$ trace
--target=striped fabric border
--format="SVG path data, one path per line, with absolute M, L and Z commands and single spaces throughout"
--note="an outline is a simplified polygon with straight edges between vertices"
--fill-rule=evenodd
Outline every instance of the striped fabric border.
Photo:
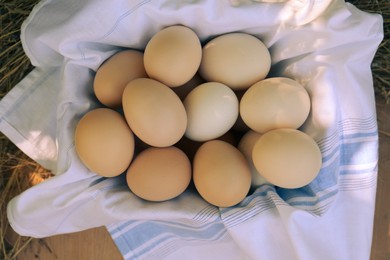
M 320 172 L 318 176 L 311 184 L 299 189 L 286 189 L 276 188 L 266 185 L 257 189 L 253 194 L 249 196 L 241 203 L 235 207 L 222 209 L 221 214 L 227 227 L 237 225 L 262 212 L 280 205 L 289 205 L 299 209 L 305 210 L 313 214 L 320 216 L 325 213 L 335 198 L 338 192 L 343 191 L 365 189 L 375 187 L 377 178 L 378 142 L 378 134 L 376 120 L 376 116 L 363 119 L 347 119 L 339 123 L 337 129 L 331 134 L 318 142 L 323 156 L 323 164 Z
M 114 241 L 124 257 L 124 259 L 161 259 L 170 254 L 179 248 L 195 246 L 217 242 L 219 243 L 229 239 L 227 231 L 222 221 L 213 215 L 219 213 L 215 208 L 211 212 L 208 206 L 203 212 L 210 217 L 204 217 L 198 214 L 194 219 L 183 219 L 175 221 L 128 221 L 119 225 L 110 225 L 108 229 Z M 200 221 L 197 217 L 201 217 Z
M 266 211 L 279 206 L 291 206 L 301 210 L 305 210 L 314 215 L 321 215 L 325 213 L 339 192 L 371 188 L 376 185 L 378 137 L 376 117 L 373 116 L 365 119 L 347 119 L 340 122 L 334 132 L 318 141 L 323 157 L 323 165 L 319 175 L 314 182 L 305 187 L 293 190 L 276 188 L 266 184 L 259 187 L 249 196 L 235 207 L 219 209 L 210 205 L 201 210 L 191 219 L 180 219 L 169 221 L 130 221 L 109 226 L 108 230 L 125 259 L 161 259 L 182 247 L 198 246 L 203 244 L 227 241 L 231 239 L 227 229 L 240 224 Z

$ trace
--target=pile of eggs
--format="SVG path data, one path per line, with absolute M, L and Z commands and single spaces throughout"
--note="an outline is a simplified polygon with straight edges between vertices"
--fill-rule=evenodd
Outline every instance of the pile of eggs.
M 75 132 L 75 149 L 82 163 L 93 172 L 104 177 L 113 177 L 125 173 L 129 189 L 140 198 L 151 201 L 165 201 L 176 197 L 185 191 L 192 182 L 202 198 L 211 204 L 221 207 L 235 206 L 246 197 L 251 187 L 266 183 L 285 188 L 298 188 L 308 184 L 316 177 L 321 167 L 321 152 L 315 141 L 309 136 L 298 129 L 306 120 L 310 112 L 310 98 L 306 90 L 295 80 L 283 77 L 267 78 L 271 65 L 271 56 L 266 46 L 257 37 L 244 33 L 230 33 L 217 36 L 203 45 L 194 31 L 185 26 L 175 25 L 163 29 L 155 34 L 147 44 L 144 51 L 134 50 L 123 50 L 113 55 L 98 68 L 94 80 L 94 94 L 103 106 L 89 111 L 78 122 Z M 236 142 L 237 135 L 241 139 Z

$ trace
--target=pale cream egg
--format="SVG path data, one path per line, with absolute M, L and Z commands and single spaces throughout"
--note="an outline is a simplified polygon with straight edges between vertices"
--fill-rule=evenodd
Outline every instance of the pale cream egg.
M 271 57 L 269 51 L 262 41 L 254 36 L 246 33 L 228 33 L 217 37 L 206 43 L 202 50 L 202 60 L 199 69 L 200 75 L 206 80 L 220 82 L 235 90 L 246 89 L 256 82 L 265 78 L 268 74 L 271 67 Z
M 252 153 L 252 159 L 255 167 L 270 183 L 283 188 L 299 188 L 308 184 L 314 180 L 320 171 L 322 164 L 322 159 L 321 152 L 316 142 L 308 135 L 301 131 L 294 129 L 275 129 L 263 134 L 254 145 Z
M 309 114 L 311 106 L 310 96 L 304 87 L 296 81 L 292 79 L 281 77 L 276 77 L 274 78 L 270 78 L 257 82 L 248 89 L 242 97 L 240 101 L 240 114 L 242 119 L 247 126 L 253 130 L 260 133 L 264 133 L 270 130 L 280 128 L 292 128 L 297 129 L 305 122 Z

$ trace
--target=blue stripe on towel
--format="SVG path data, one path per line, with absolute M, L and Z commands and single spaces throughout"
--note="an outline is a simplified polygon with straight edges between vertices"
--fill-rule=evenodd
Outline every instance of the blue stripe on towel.
M 310 214 L 319 215 L 324 214 L 340 191 L 370 188 L 376 185 L 378 136 L 375 116 L 364 119 L 348 119 L 339 123 L 337 130 L 318 142 L 320 148 L 323 155 L 323 166 L 317 178 L 310 184 L 299 189 L 284 189 L 265 184 L 259 187 L 239 204 L 230 208 L 218 208 L 210 206 L 203 208 L 191 219 L 172 219 L 172 221 L 130 221 L 110 226 L 109 231 L 119 249 L 126 259 L 160 259 L 181 247 L 188 246 L 194 246 L 230 238 L 226 228 L 238 225 L 268 210 L 281 206 L 294 207 L 306 211 Z
M 313 214 L 322 215 L 334 199 L 340 189 L 343 190 L 362 189 L 372 187 L 376 184 L 378 136 L 375 117 L 363 119 L 357 119 L 345 120 L 339 123 L 337 131 L 318 142 L 323 155 L 323 166 L 315 180 L 307 186 L 298 189 L 268 188 L 260 192 L 255 192 L 249 196 L 237 206 L 231 208 L 221 209 L 221 215 L 225 223 L 229 226 L 237 225 L 266 210 L 274 207 L 279 204 L 303 209 Z M 279 197 L 278 203 L 273 203 L 264 204 L 263 202 L 270 199 L 270 195 L 274 199 Z M 255 204 L 262 202 L 263 204 L 259 209 Z
M 123 256 L 127 256 L 126 259 L 136 259 L 146 257 L 150 252 L 158 247 L 161 255 L 164 246 L 174 241 L 174 245 L 168 246 L 172 249 L 183 245 L 183 243 L 188 246 L 195 242 L 198 243 L 216 241 L 226 235 L 226 230 L 223 223 L 219 220 L 215 220 L 205 224 L 200 224 L 194 221 L 187 220 L 183 221 L 178 220 L 177 222 L 171 221 L 130 221 L 117 225 L 113 225 L 109 227 L 109 231 L 119 249 Z M 126 226 L 132 226 L 128 229 L 125 229 Z M 149 255 L 147 259 L 151 259 Z

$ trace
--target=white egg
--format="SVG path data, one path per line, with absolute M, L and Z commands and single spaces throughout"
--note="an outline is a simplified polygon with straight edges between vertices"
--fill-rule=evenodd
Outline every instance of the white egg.
M 239 112 L 239 103 L 236 95 L 230 88 L 223 84 L 215 82 L 208 82 L 198 86 L 190 92 L 184 100 L 184 104 L 187 114 L 187 127 L 185 132 L 185 136 L 190 139 L 196 141 L 205 141 L 217 138 L 224 134 L 233 126 L 237 119 Z

